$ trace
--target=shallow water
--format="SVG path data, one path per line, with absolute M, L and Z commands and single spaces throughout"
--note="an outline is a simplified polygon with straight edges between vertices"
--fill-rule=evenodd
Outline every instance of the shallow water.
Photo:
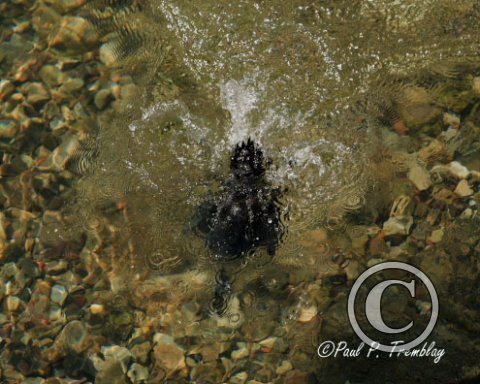
M 58 56 L 66 61 L 64 73 L 78 65 L 67 62 L 70 57 L 92 64 L 84 86 L 95 90 L 94 79 L 112 88 L 111 105 L 99 108 L 79 97 L 78 115 L 67 134 L 53 133 L 63 150 L 32 161 L 32 175 L 51 173 L 63 177 L 62 207 L 48 209 L 3 197 L 5 208 L 22 204 L 25 211 L 38 211 L 39 220 L 23 232 L 9 228 L 2 238 L 35 238 L 30 258 L 36 262 L 68 260 L 71 273 L 81 275 L 74 288 L 69 275 L 46 279 L 69 287 L 70 298 L 85 293 L 86 303 L 79 315 L 65 315 L 59 326 L 80 318 L 93 336 L 92 346 L 74 355 L 93 362 L 99 383 L 124 382 L 109 367 L 108 353 L 99 348 L 115 344 L 130 349 L 147 340 L 151 345 L 148 359 L 131 358 L 125 371 L 130 374 L 132 360 L 148 368 L 148 379 L 128 382 L 257 383 L 344 383 L 465 382 L 478 379 L 478 338 L 479 230 L 476 207 L 479 203 L 480 157 L 478 105 L 480 101 L 480 7 L 477 1 L 259 1 L 130 1 L 96 0 L 60 13 L 84 17 L 99 36 L 90 57 L 55 48 L 51 36 L 43 46 L 41 28 L 28 37 L 36 41 L 34 54 L 51 61 Z M 447 351 L 439 365 L 428 359 L 388 357 L 320 358 L 316 351 L 321 342 L 346 340 L 353 346 L 360 345 L 347 318 L 347 297 L 356 278 L 366 268 L 383 261 L 405 261 L 422 269 L 433 281 L 440 299 L 440 318 L 430 338 Z M 265 177 L 271 187 L 283 190 L 280 202 L 283 233 L 273 258 L 261 247 L 242 259 L 222 265 L 190 225 L 196 209 L 212 193 L 218 192 L 228 177 L 230 157 L 236 145 L 250 138 L 258 143 L 269 163 Z M 432 312 L 425 289 L 419 288 L 419 299 L 390 290 L 382 302 L 386 307 L 386 323 L 400 327 L 415 318 L 415 326 L 405 336 L 419 336 Z M 62 9 L 62 1 L 50 0 L 4 20 L 24 17 L 49 21 L 51 9 Z M 227 273 L 231 288 L 221 314 L 211 308 L 222 268 Z M 2 74 L 12 77 L 17 39 L 5 40 Z M 405 233 L 388 233 L 386 221 L 398 217 L 411 222 Z M 444 167 L 454 159 L 467 167 L 468 176 L 458 176 Z M 68 376 L 68 369 L 53 369 L 39 377 Z M 107 315 L 92 313 L 95 302 L 108 308 Z M 28 190 L 27 176 L 14 188 Z M 180 353 L 177 366 L 164 359 Z M 47 355 L 53 366 L 64 360 Z M 464 193 L 458 189 L 462 182 L 472 191 Z M 88 377 L 86 368 L 73 378 Z M 12 188 L 1 186 L 7 196 Z M 51 336 L 56 345 L 64 340 Z M 369 326 L 364 316 L 359 323 Z

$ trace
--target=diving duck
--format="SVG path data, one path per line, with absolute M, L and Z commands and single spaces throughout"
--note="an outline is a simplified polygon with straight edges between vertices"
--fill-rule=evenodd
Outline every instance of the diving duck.
M 237 144 L 230 159 L 230 174 L 226 181 L 222 183 L 219 193 L 210 195 L 197 209 L 191 224 L 194 232 L 203 237 L 216 260 L 220 262 L 238 260 L 243 258 L 260 247 L 265 247 L 270 256 L 274 255 L 282 233 L 281 213 L 279 203 L 281 192 L 279 188 L 273 188 L 265 177 L 265 160 L 261 148 L 249 138 L 246 142 Z

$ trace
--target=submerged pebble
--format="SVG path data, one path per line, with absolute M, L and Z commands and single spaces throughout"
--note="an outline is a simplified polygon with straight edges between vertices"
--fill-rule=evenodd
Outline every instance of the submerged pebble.
M 17 123 L 15 120 L 11 119 L 0 119 L 0 139 L 3 138 L 14 138 L 17 133 L 19 128 Z
M 50 297 L 53 302 L 58 304 L 61 306 L 63 305 L 68 295 L 68 293 L 65 287 L 57 284 L 52 287 Z
M 98 37 L 91 23 L 82 17 L 74 16 L 64 16 L 59 23 L 50 34 L 48 40 L 49 46 L 69 50 L 82 52 L 94 48 L 98 42 Z

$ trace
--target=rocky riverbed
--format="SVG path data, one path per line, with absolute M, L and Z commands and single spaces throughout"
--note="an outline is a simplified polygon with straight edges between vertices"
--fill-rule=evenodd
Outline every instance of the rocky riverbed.
M 382 149 L 370 156 L 373 177 L 364 185 L 346 190 L 320 215 L 289 234 L 299 241 L 289 243 L 270 264 L 254 258 L 237 276 L 226 313 L 222 317 L 208 310 L 217 272 L 208 261 L 208 252 L 199 240 L 182 234 L 197 263 L 186 263 L 175 249 L 165 254 L 143 252 L 142 228 L 134 228 L 140 197 L 106 191 L 103 198 L 90 203 L 81 193 L 101 186 L 87 181 L 100 168 L 98 137 L 113 114 L 125 112 L 143 83 L 131 74 L 128 59 L 143 42 L 133 31 L 113 32 L 100 22 L 126 6 L 110 0 L 87 5 L 85 0 L 16 0 L 0 3 L 0 305 L 0 382 L 36 384 L 79 383 L 113 384 L 130 383 L 336 383 L 477 382 L 479 376 L 480 292 L 480 216 L 480 63 L 451 63 L 442 71 L 426 71 L 392 78 L 392 91 L 371 110 Z M 344 340 L 358 344 L 346 315 L 347 295 L 354 281 L 365 269 L 383 261 L 404 261 L 418 267 L 432 279 L 440 299 L 440 316 L 431 338 L 447 352 L 442 361 L 434 365 L 421 359 L 320 359 L 316 349 L 323 340 Z M 388 306 L 388 316 L 392 319 L 414 316 L 422 324 L 431 310 L 426 293 L 421 291 L 413 306 L 405 302 Z M 174 100 L 195 80 L 180 76 L 163 79 L 156 91 L 161 100 Z M 182 73 L 186 69 L 170 59 L 167 64 Z M 166 131 L 177 128 L 174 123 L 164 127 Z M 128 10 L 141 5 L 130 2 Z

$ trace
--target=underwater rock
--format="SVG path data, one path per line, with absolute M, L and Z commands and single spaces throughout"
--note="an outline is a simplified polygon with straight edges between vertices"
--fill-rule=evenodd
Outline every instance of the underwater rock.
M 245 372 L 239 372 L 232 376 L 229 381 L 230 384 L 244 384 L 248 378 L 248 374 Z
M 94 98 L 94 102 L 97 108 L 101 110 L 105 108 L 109 101 L 113 99 L 113 95 L 109 89 L 102 89 L 96 93 Z
M 52 32 L 49 37 L 48 42 L 51 47 L 61 48 L 72 51 L 84 52 L 95 47 L 98 42 L 98 37 L 91 23 L 87 20 L 81 17 L 66 16 L 61 19 L 59 24 Z
M 214 254 L 217 261 L 230 261 L 244 257 L 252 251 L 259 247 L 266 247 L 269 254 L 273 256 L 278 245 L 282 230 L 278 200 L 281 193 L 279 189 L 273 189 L 265 178 L 265 166 L 262 150 L 249 138 L 248 141 L 237 145 L 231 158 L 230 167 L 231 173 L 230 177 L 222 186 L 221 192 L 208 198 L 197 210 L 192 222 L 193 230 L 199 235 L 205 238 L 207 245 Z
M 454 128 L 459 128 L 461 123 L 460 119 L 457 115 L 450 113 L 444 113 L 443 116 L 443 123 L 448 126 L 450 126 Z
M 67 75 L 54 65 L 44 65 L 40 70 L 39 74 L 42 81 L 51 87 L 56 87 L 63 83 L 67 77 Z
M 429 173 L 423 168 L 422 167 L 418 165 L 414 165 L 410 170 L 408 174 L 408 176 L 409 180 L 413 183 L 418 190 L 422 191 L 428 189 L 432 184 Z
M 450 156 L 448 149 L 445 144 L 444 144 L 438 140 L 434 139 L 425 147 L 421 148 L 418 152 L 418 158 L 422 161 L 428 163 L 432 163 L 436 161 L 440 161 L 442 162 L 448 160 Z
M 48 91 L 42 83 L 38 82 L 32 82 L 26 84 L 22 87 L 27 94 L 26 101 L 33 105 L 47 101 L 50 99 L 50 95 Z
M 470 175 L 470 171 L 465 166 L 460 163 L 456 161 L 452 161 L 454 162 L 451 162 L 446 165 L 438 165 L 433 167 L 431 171 L 431 173 L 435 173 L 446 174 L 454 177 L 458 179 L 465 179 Z
M 85 350 L 88 346 L 88 334 L 87 330 L 85 326 L 82 322 L 77 320 L 73 320 L 66 325 L 59 336 L 59 340 L 63 341 L 63 346 L 65 350 L 80 353 Z
M 472 195 L 474 191 L 473 190 L 470 186 L 467 180 L 463 179 L 461 180 L 460 180 L 456 187 L 454 191 L 458 196 L 463 197 L 467 197 Z
M 154 340 L 156 343 L 153 353 L 155 361 L 158 366 L 171 372 L 183 369 L 186 367 L 185 358 L 185 351 L 181 347 L 176 344 L 171 336 L 164 334 L 157 333 L 154 338 Z
M 281 364 L 276 368 L 276 374 L 279 375 L 283 375 L 292 370 L 293 368 L 292 364 L 287 360 L 283 360 Z
M 385 236 L 400 235 L 409 235 L 410 229 L 413 224 L 413 216 L 394 216 L 396 217 L 391 217 L 384 223 L 383 227 L 383 231 Z
M 127 375 L 133 383 L 138 383 L 143 382 L 147 380 L 149 376 L 148 368 L 139 364 L 135 363 L 133 363 L 127 373 Z
M 0 101 L 3 100 L 8 97 L 8 96 L 14 92 L 15 88 L 14 84 L 11 81 L 7 80 L 3 80 L 1 81 L 0 82 Z
M 68 295 L 68 293 L 65 287 L 61 285 L 57 284 L 52 287 L 51 291 L 50 298 L 53 302 L 58 304 L 62 306 L 66 299 Z
M 88 0 L 46 0 L 46 3 L 50 5 L 59 11 L 63 13 L 74 10 L 75 9 L 80 7 L 85 4 Z
M 427 90 L 425 88 L 412 86 L 412 87 L 405 88 L 402 96 L 403 102 L 399 110 L 400 115 L 405 122 L 408 128 L 417 128 L 430 122 L 440 116 L 442 110 L 434 105 L 433 106 L 433 101 Z
M 474 92 L 478 95 L 480 95 L 480 77 L 475 77 L 473 80 L 472 84 L 472 88 Z
M 9 119 L 0 119 L 0 139 L 3 138 L 13 138 L 17 133 L 19 128 L 18 125 L 15 120 Z

